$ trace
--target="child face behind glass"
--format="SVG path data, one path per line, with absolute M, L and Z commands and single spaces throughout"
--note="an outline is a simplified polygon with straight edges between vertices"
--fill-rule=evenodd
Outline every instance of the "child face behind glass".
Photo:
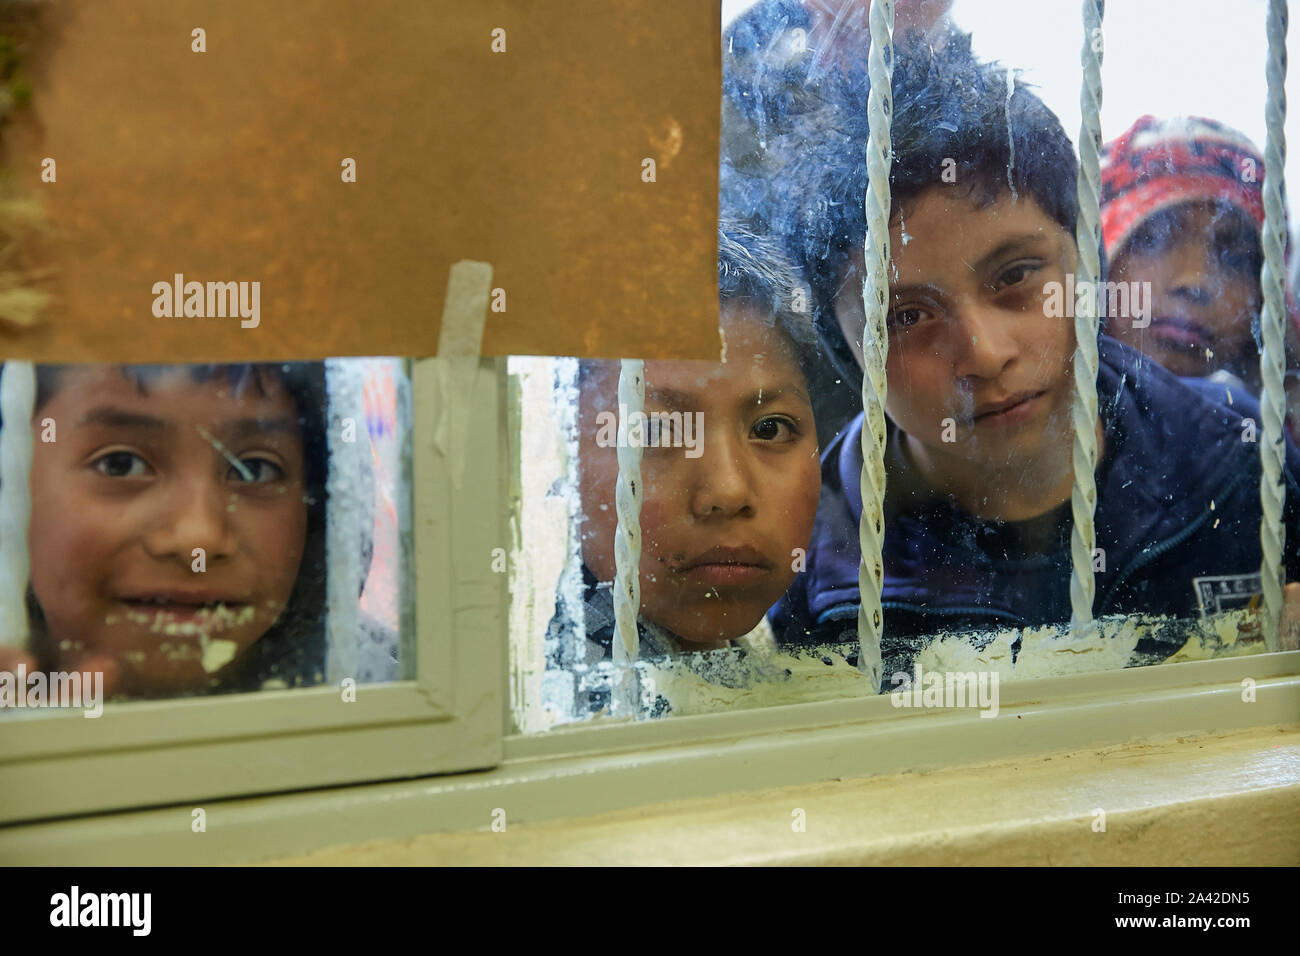
M 235 391 L 224 377 L 199 382 L 183 366 L 167 370 L 141 388 L 116 365 L 61 370 L 55 392 L 35 414 L 30 539 L 32 585 L 61 668 L 108 669 L 120 692 L 151 694 L 197 689 L 229 668 L 275 622 L 290 598 L 302 558 L 307 528 L 303 438 L 293 397 L 269 374 Z M 52 421 L 54 441 L 39 437 Z
M 1059 460 L 1068 466 L 1069 445 L 1060 438 L 1068 432 L 1073 389 L 1071 362 L 1074 346 L 1072 319 L 1047 317 L 1048 284 L 1061 288 L 1076 256 L 1072 237 L 1030 199 L 1004 194 L 988 204 L 936 188 L 920 194 L 890 225 L 891 257 L 887 412 L 917 446 L 908 448 L 932 461 L 931 470 L 947 488 L 978 477 L 984 470 L 1013 471 Z M 862 251 L 858 249 L 834 303 L 839 323 L 859 362 L 863 364 Z
M 1183 204 L 1147 219 L 1115 255 L 1108 279 L 1118 282 L 1147 282 L 1151 284 L 1151 312 L 1149 325 L 1140 328 L 1123 320 L 1109 322 L 1107 333 L 1146 354 L 1179 376 L 1204 376 L 1222 368 L 1248 381 L 1258 377 L 1258 354 L 1250 327 L 1261 306 L 1259 271 L 1262 263 L 1258 228 L 1245 214 L 1228 205 L 1206 201 Z
M 703 424 L 694 446 L 643 448 L 640 581 L 643 618 L 670 630 L 694 650 L 718 646 L 753 629 L 794 580 L 795 549 L 808 548 L 821 484 L 817 440 L 806 382 L 782 334 L 772 328 L 767 317 L 747 304 L 729 302 L 722 308 L 727 362 L 646 361 L 646 413 L 680 413 L 683 420 Z M 592 371 L 583 388 L 580 411 L 584 560 L 600 581 L 613 580 L 617 449 L 599 440 L 601 413 L 617 415 L 618 363 L 609 363 Z

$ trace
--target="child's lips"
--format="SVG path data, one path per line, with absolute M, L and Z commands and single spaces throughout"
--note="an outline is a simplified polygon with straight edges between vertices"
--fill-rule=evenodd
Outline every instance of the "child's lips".
M 1160 344 L 1179 349 L 1210 349 L 1213 338 L 1211 331 L 1204 325 L 1182 317 L 1164 316 L 1153 318 L 1150 326 L 1146 331 L 1149 336 Z
M 755 565 L 715 563 L 697 565 L 685 572 L 690 581 L 713 587 L 724 586 L 738 586 L 752 584 L 768 574 L 768 569 Z
M 204 602 L 193 602 L 158 600 L 137 600 L 129 599 L 122 602 L 133 608 L 142 611 L 166 611 L 172 613 L 185 613 L 207 611 L 215 611 L 222 607 L 236 609 L 243 606 L 243 602 L 224 601 Z
M 717 547 L 704 552 L 682 563 L 677 569 L 691 582 L 711 587 L 724 586 L 740 586 L 752 584 L 767 576 L 773 568 L 771 562 L 758 550 L 747 547 Z
M 1006 400 L 986 405 L 973 418 L 973 424 L 977 426 L 1000 426 L 1020 423 L 1036 413 L 1047 394 L 1046 390 L 1019 393 Z
M 247 602 L 226 597 L 188 594 L 164 594 L 160 595 L 140 595 L 118 598 L 126 610 L 125 618 L 134 623 L 151 626 L 154 630 L 171 625 L 192 625 L 203 630 L 221 630 L 236 625 L 246 618 L 251 607 Z

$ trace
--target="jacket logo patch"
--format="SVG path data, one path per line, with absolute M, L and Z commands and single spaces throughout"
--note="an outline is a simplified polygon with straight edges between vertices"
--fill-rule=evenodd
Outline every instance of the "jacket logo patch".
M 1192 583 L 1198 599 L 1199 608 L 1202 615 L 1216 614 L 1249 606 L 1252 599 L 1262 593 L 1262 578 L 1259 572 L 1248 574 L 1210 576 L 1194 578 Z

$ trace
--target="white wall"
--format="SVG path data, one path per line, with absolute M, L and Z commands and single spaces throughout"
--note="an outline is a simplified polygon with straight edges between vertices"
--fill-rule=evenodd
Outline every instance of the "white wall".
M 1265 144 L 1265 0 L 1113 0 L 1105 5 L 1102 130 L 1104 140 L 1115 138 L 1145 112 L 1161 117 L 1192 114 L 1217 119 L 1246 133 L 1262 152 Z M 952 11 L 954 23 L 973 34 L 973 46 L 981 56 L 1018 68 L 1060 118 L 1072 140 L 1077 140 L 1080 124 L 1079 96 L 1081 80 L 1079 61 L 1082 39 L 1081 0 L 955 0 Z M 1300 195 L 1300 23 L 1289 29 L 1288 46 L 1292 66 L 1287 83 L 1288 100 L 1294 106 L 1285 128 L 1292 147 L 1285 169 L 1292 195 Z M 753 0 L 722 0 L 724 24 L 754 4 Z

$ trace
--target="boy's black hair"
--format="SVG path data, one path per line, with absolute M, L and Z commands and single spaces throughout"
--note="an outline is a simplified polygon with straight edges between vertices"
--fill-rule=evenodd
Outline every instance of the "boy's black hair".
M 824 72 L 806 50 L 799 50 L 793 42 L 794 31 L 801 31 L 805 41 L 813 20 L 799 0 L 763 0 L 735 19 L 724 32 L 723 83 L 721 151 L 725 174 L 728 167 L 750 174 L 749 184 L 762 187 L 769 160 L 767 150 L 770 139 L 779 137 L 797 116 L 819 107 L 819 76 Z M 759 210 L 741 194 L 732 192 L 738 208 L 753 214 Z
M 891 216 L 906 215 L 907 206 L 928 189 L 944 188 L 984 204 L 1012 191 L 1033 201 L 1074 239 L 1077 211 L 1077 163 L 1072 146 L 1057 117 L 1018 79 L 1008 96 L 1009 71 L 997 64 L 979 61 L 971 51 L 969 35 L 954 31 L 938 50 L 914 33 L 902 38 L 895 48 L 892 127 Z M 860 389 L 863 375 L 838 325 L 832 305 L 852 250 L 862 247 L 865 235 L 866 147 L 868 136 L 868 83 L 857 69 L 821 78 L 822 109 L 803 114 L 790 124 L 779 148 L 786 153 L 784 184 L 774 196 L 774 219 L 813 289 L 817 334 L 840 374 Z
M 755 303 L 790 344 L 795 357 L 806 379 L 817 360 L 817 339 L 811 320 L 811 299 L 777 239 L 762 235 L 736 220 L 725 219 L 720 222 L 718 264 L 719 299 L 721 303 L 739 300 L 749 300 Z
M 249 649 L 231 672 L 207 688 L 207 692 L 238 692 L 258 690 L 266 680 L 280 680 L 288 687 L 317 685 L 324 680 L 327 641 L 325 619 L 327 578 L 325 505 L 328 452 L 325 417 L 327 398 L 323 363 L 203 364 L 182 366 L 196 383 L 223 380 L 235 394 L 251 387 L 264 396 L 268 381 L 278 382 L 293 398 L 302 435 L 304 456 L 304 492 L 309 510 L 301 566 L 287 605 L 275 623 Z M 38 411 L 59 388 L 59 377 L 68 365 L 38 365 L 36 371 L 36 396 L 34 410 Z M 120 365 L 122 377 L 135 383 L 141 394 L 147 394 L 151 382 L 179 366 L 169 365 Z M 43 615 L 29 587 L 28 610 L 37 636 L 43 632 Z M 53 649 L 34 647 L 38 658 L 50 655 Z
M 724 218 L 719 224 L 718 247 L 718 282 L 720 303 L 751 300 L 789 344 L 794 357 L 806 379 L 810 380 L 810 369 L 815 368 L 819 357 L 816 333 L 812 326 L 810 297 L 777 239 L 765 235 L 738 220 Z M 580 360 L 578 380 L 583 381 L 604 360 Z

